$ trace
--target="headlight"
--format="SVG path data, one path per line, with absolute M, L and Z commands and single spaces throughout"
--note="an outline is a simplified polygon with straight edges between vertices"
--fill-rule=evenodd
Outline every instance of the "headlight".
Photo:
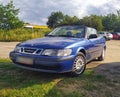
M 72 50 L 70 49 L 63 49 L 59 50 L 53 49 L 47 49 L 43 51 L 42 55 L 53 56 L 67 56 L 71 54 L 72 52 Z
M 70 49 L 66 49 L 62 50 L 58 50 L 57 56 L 67 56 L 71 54 L 72 52 L 72 50 Z
M 17 46 L 16 46 L 14 50 L 16 52 L 21 52 L 21 47 Z

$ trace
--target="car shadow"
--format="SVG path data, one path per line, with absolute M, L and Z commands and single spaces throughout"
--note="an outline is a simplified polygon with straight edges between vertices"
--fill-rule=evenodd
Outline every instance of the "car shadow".
M 41 72 L 26 70 L 27 69 L 22 69 L 18 67 L 15 66 L 12 62 L 8 61 L 9 62 L 0 62 L 0 89 L 8 88 L 12 87 L 10 88 L 15 88 L 19 89 L 20 88 L 24 88 L 29 87 L 35 84 L 45 84 L 53 81 L 57 79 L 64 79 L 62 78 L 67 77 L 68 74 L 66 73 L 67 74 L 60 73 L 62 74 L 50 73 Z

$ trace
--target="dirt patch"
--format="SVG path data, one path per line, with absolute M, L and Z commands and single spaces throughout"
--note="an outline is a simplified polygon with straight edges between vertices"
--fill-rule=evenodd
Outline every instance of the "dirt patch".
M 120 62 L 114 62 L 112 63 L 106 63 L 102 64 L 97 67 L 96 66 L 95 72 L 98 74 L 104 75 L 106 78 L 112 81 L 115 81 L 120 83 Z M 119 85 L 120 87 L 120 84 Z
M 0 42 L 0 58 L 9 58 L 9 54 L 11 50 L 12 51 L 16 45 L 17 44 L 20 42 Z

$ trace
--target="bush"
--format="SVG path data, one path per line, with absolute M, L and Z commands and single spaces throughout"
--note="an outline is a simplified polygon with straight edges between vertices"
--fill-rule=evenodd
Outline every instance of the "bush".
M 7 41 L 9 42 L 12 41 L 24 41 L 30 39 L 36 38 L 40 38 L 43 37 L 43 36 L 51 31 L 50 29 L 31 29 L 19 28 L 21 29 L 7 30 L 0 30 L 0 41 L 5 41 L 3 42 Z

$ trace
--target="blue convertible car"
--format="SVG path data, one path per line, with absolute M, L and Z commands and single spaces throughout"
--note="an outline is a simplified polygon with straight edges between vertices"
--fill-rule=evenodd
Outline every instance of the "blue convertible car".
M 101 61 L 103 60 L 105 56 L 105 52 L 106 48 L 105 39 L 102 37 L 98 37 L 97 32 L 94 28 L 92 28 L 84 26 L 60 26 L 62 27 L 58 27 L 55 29 L 50 33 L 43 38 L 41 38 L 30 40 L 17 44 L 14 50 L 15 51 L 10 52 L 10 59 L 18 66 L 22 68 L 32 70 L 46 72 L 58 73 L 71 72 L 71 74 L 76 75 L 82 74 L 84 71 L 88 62 L 94 59 L 99 59 L 97 60 Z

